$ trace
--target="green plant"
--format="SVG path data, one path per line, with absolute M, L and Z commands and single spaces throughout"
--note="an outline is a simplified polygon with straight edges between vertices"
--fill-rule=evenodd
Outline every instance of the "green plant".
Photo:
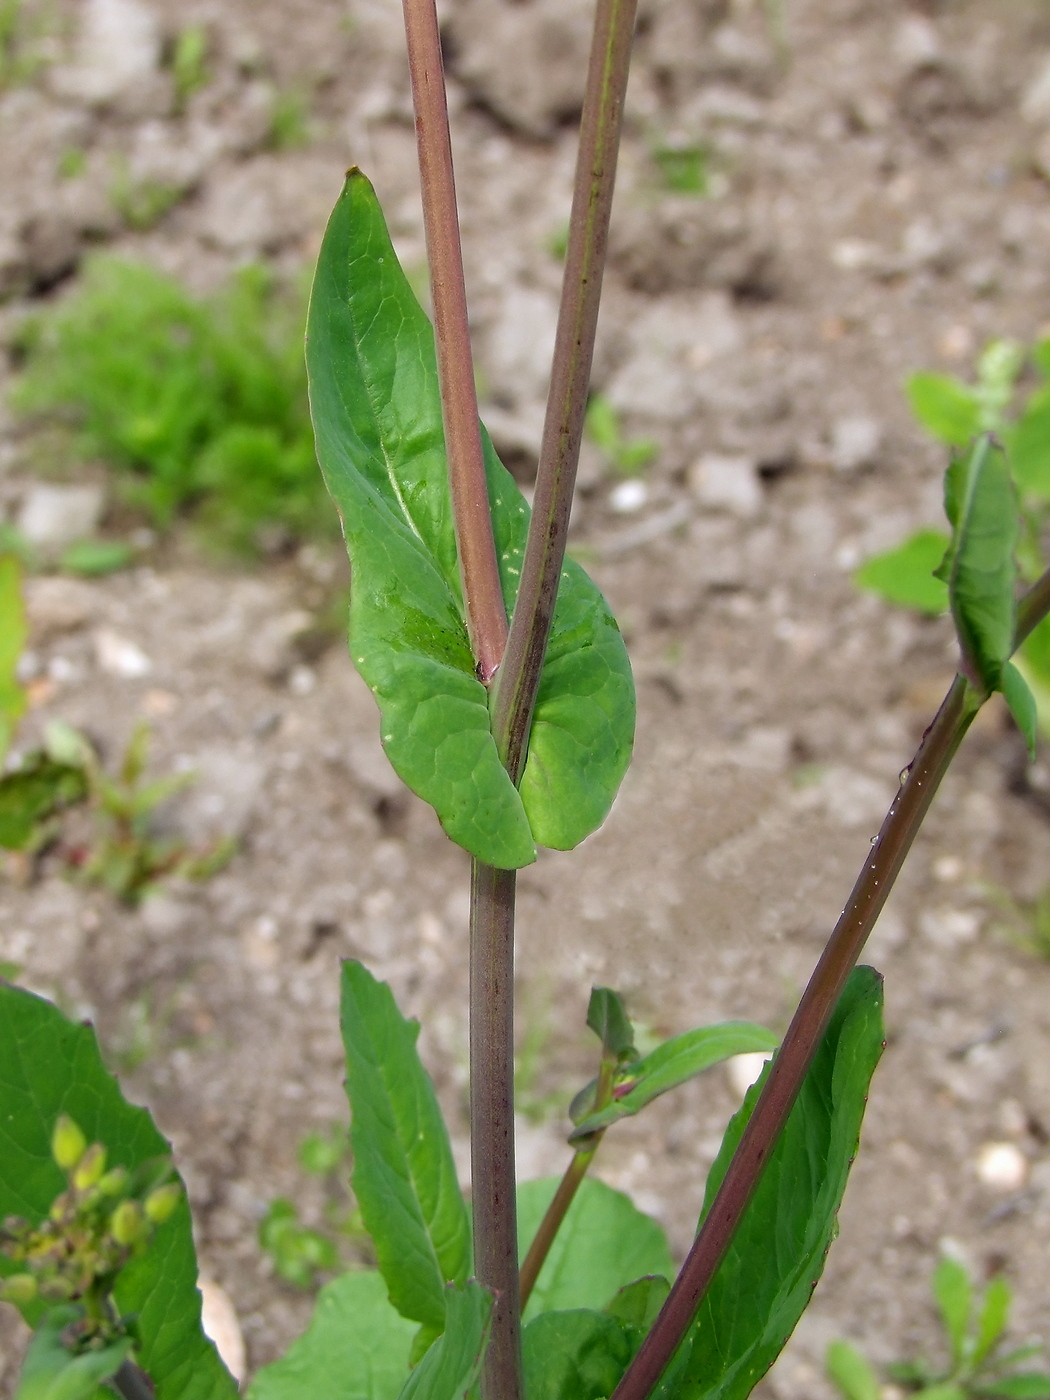
M 957 458 L 980 433 L 995 433 L 1020 502 L 1016 552 L 1021 578 L 1030 583 L 1040 576 L 1047 563 L 1043 541 L 1050 513 L 1050 340 L 1037 343 L 1029 354 L 1014 341 L 992 341 L 978 358 L 976 383 L 970 385 L 954 377 L 929 373 L 913 374 L 907 384 L 908 399 L 917 420 Z M 950 601 L 947 577 L 949 538 L 944 532 L 924 528 L 893 549 L 869 558 L 853 575 L 858 586 L 895 603 L 933 616 L 949 611 Z M 1043 622 L 1027 636 L 1014 662 L 1034 696 L 1040 731 L 1050 734 L 1050 624 Z M 1017 413 L 1012 411 L 1019 380 L 1027 362 L 1039 380 Z M 951 471 L 946 479 L 945 510 L 951 518 Z
M 514 1172 L 513 1055 L 515 872 L 535 860 L 538 845 L 570 850 L 603 822 L 629 762 L 636 711 L 625 643 L 598 588 L 564 551 L 584 421 L 635 9 L 633 0 L 598 0 L 548 411 L 532 513 L 478 424 L 436 7 L 431 0 L 408 0 L 405 9 L 435 323 L 432 329 L 399 265 L 375 192 L 360 170 L 351 169 L 321 245 L 308 318 L 307 365 L 319 463 L 341 518 L 352 567 L 350 654 L 379 704 L 382 742 L 396 770 L 471 857 L 470 1000 L 471 1203 L 468 1214 L 436 1093 L 417 1052 L 418 1024 L 403 1017 L 390 990 L 356 960 L 342 964 L 341 1020 L 351 1118 L 352 1189 L 378 1267 L 332 1280 L 320 1292 L 312 1325 L 286 1356 L 253 1379 L 250 1400 L 393 1400 L 646 1400 L 744 1400 L 774 1361 L 805 1307 L 833 1239 L 872 1076 L 884 1046 L 881 976 L 857 962 L 950 762 L 983 702 L 1000 689 L 1030 735 L 1035 703 L 1010 658 L 1050 611 L 1050 572 L 1018 597 L 1016 551 L 1022 520 L 1001 449 L 983 433 L 951 463 L 945 489 L 952 532 L 943 573 L 960 643 L 959 671 L 908 769 L 782 1041 L 730 1124 L 709 1175 L 697 1235 L 676 1279 L 660 1226 L 587 1174 L 606 1132 L 662 1095 L 740 1051 L 770 1051 L 777 1038 L 749 1021 L 697 1028 L 642 1052 L 623 1001 L 612 988 L 592 988 L 586 1021 L 598 1040 L 594 1078 L 574 1097 L 569 1162 L 562 1179 L 517 1185 Z M 44 1219 L 55 1197 L 55 1175 L 26 1171 L 60 1111 L 91 1112 L 90 1135 L 133 1161 L 132 1126 L 146 1147 L 155 1134 L 102 1071 L 91 1033 L 28 992 L 0 986 L 0 1117 L 14 1150 L 0 1154 L 0 1212 L 15 1198 L 28 1218 Z M 133 1357 L 162 1400 L 231 1400 L 236 1391 L 200 1332 L 187 1218 L 177 1213 L 139 1260 L 112 1279 L 113 1307 L 140 1310 Z M 298 1214 L 282 1206 L 269 1226 L 302 1245 Z M 124 1396 L 146 1396 L 148 1381 L 137 1371 L 108 1378 Z M 77 1400 L 74 1352 L 66 1350 L 67 1400 Z M 163 1294 L 164 1309 L 149 1310 L 149 1290 Z M 50 1336 L 55 1320 L 26 1312 Z
M 58 164 L 58 175 L 64 179 L 72 179 L 82 173 L 86 164 L 86 151 L 80 146 L 69 146 L 64 148 L 60 154 Z
M 276 93 L 272 104 L 267 141 L 268 146 L 275 151 L 294 149 L 307 144 L 309 137 L 309 97 L 299 88 L 291 88 Z
M 107 774 L 89 742 L 67 726 L 53 724 L 48 735 L 51 752 L 84 769 L 93 827 L 89 843 L 70 852 L 69 861 L 85 881 L 101 885 L 126 904 L 136 904 L 166 878 L 177 876 L 193 880 L 209 879 L 229 862 L 237 846 L 233 838 L 219 838 L 203 849 L 193 849 L 183 838 L 157 835 L 152 822 L 157 808 L 195 781 L 192 771 L 144 782 L 150 731 L 144 722 L 136 725 L 114 777 Z
M 131 229 L 141 233 L 151 229 L 185 196 L 185 187 L 149 177 L 136 178 L 132 175 L 126 163 L 117 163 L 108 196 L 114 209 Z
M 660 174 L 664 187 L 671 192 L 696 196 L 706 196 L 710 190 L 710 153 L 705 146 L 698 144 L 661 144 L 652 148 L 651 157 Z
M 625 476 L 639 475 L 651 463 L 658 453 L 658 444 L 646 438 L 624 439 L 617 411 L 603 394 L 593 394 L 589 400 L 585 422 L 585 434 L 602 453 L 614 471 Z
M 17 410 L 62 429 L 74 454 L 85 460 L 103 460 L 113 469 L 118 493 L 159 527 L 168 527 L 179 512 L 191 512 L 200 531 L 215 547 L 251 554 L 276 529 L 298 537 L 334 534 L 334 520 L 318 478 L 309 419 L 301 345 L 301 310 L 297 298 L 281 289 L 262 267 L 244 268 L 221 296 L 205 302 L 193 298 L 176 282 L 147 267 L 102 256 L 89 262 L 81 288 L 53 311 L 28 322 L 19 341 L 25 364 L 13 398 Z
M 208 52 L 208 38 L 206 29 L 201 25 L 189 25 L 178 33 L 171 56 L 171 69 L 175 87 L 177 110 L 183 110 L 189 98 L 210 80 L 206 64 Z
M 41 42 L 51 30 L 52 18 L 50 6 L 46 4 L 31 4 L 24 0 L 0 0 L 0 90 L 32 81 L 47 61 Z
M 987 1396 L 989 1400 L 1048 1400 L 1050 1396 L 1050 1375 L 1018 1368 L 1041 1350 L 1037 1345 L 1003 1351 L 1012 1297 L 1010 1287 L 1001 1275 L 992 1279 L 980 1300 L 975 1297 L 972 1282 L 964 1266 L 947 1256 L 940 1261 L 932 1276 L 932 1290 L 945 1334 L 949 1359 L 947 1367 L 934 1367 L 923 1359 L 895 1364 L 887 1368 L 890 1377 L 924 1400 L 969 1400 Z M 882 1390 L 876 1373 L 863 1355 L 844 1340 L 831 1343 L 826 1356 L 826 1371 L 844 1400 L 881 1400 Z

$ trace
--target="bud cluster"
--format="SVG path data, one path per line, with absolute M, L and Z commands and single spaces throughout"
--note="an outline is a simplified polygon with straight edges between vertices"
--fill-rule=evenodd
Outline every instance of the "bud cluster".
M 23 1306 L 39 1298 L 53 1302 L 84 1302 L 89 1313 L 101 1318 L 104 1301 L 117 1275 L 130 1258 L 146 1249 L 156 1227 L 169 1219 L 183 1196 L 168 1158 L 155 1159 L 132 1171 L 119 1166 L 106 1170 L 106 1149 L 99 1143 L 89 1144 L 80 1127 L 65 1114 L 56 1121 L 51 1143 L 52 1158 L 67 1176 L 67 1188 L 55 1199 L 47 1217 L 36 1226 L 15 1216 L 0 1223 L 0 1253 L 22 1268 L 0 1282 L 0 1299 Z

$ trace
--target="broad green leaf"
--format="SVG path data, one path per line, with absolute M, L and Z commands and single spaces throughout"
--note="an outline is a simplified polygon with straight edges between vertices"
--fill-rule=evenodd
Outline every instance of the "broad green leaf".
M 968 1400 L 966 1392 L 962 1386 L 951 1382 L 945 1382 L 930 1386 L 916 1393 L 917 1400 Z
M 22 591 L 22 570 L 18 559 L 9 553 L 0 556 L 0 764 L 6 754 L 18 722 L 25 711 L 27 700 L 25 691 L 17 679 L 17 668 L 28 634 Z
M 938 1263 L 932 1279 L 932 1290 L 952 1348 L 953 1365 L 958 1366 L 962 1360 L 973 1304 L 973 1294 L 969 1276 L 965 1268 L 955 1260 L 945 1256 Z
M 1005 699 L 1018 726 L 1027 741 L 1031 758 L 1035 759 L 1038 714 L 1036 697 L 1018 667 L 1011 662 L 1007 662 L 1002 671 L 1001 686 Z
M 620 995 L 610 988 L 593 987 L 590 997 L 587 1016 L 587 1025 L 598 1037 L 602 1044 L 603 1056 L 615 1060 L 635 1056 L 634 1031 Z
M 462 1287 L 450 1286 L 446 1289 L 445 1330 L 412 1373 L 400 1394 L 400 1400 L 464 1400 L 477 1378 L 487 1341 L 491 1319 L 492 1295 L 473 1279 Z
M 396 1400 L 408 1373 L 408 1357 L 415 1326 L 398 1314 L 389 1301 L 386 1284 L 380 1274 L 372 1270 L 346 1273 L 320 1290 L 308 1330 L 288 1350 L 281 1359 L 259 1370 L 248 1389 L 248 1400 Z
M 99 1350 L 76 1356 L 70 1353 L 62 1343 L 62 1333 L 68 1325 L 83 1316 L 83 1310 L 74 1304 L 54 1308 L 44 1316 L 34 1335 L 25 1358 L 14 1400 L 93 1400 L 100 1384 L 115 1374 L 129 1354 L 131 1344 L 129 1338 L 116 1341 Z
M 318 457 L 342 521 L 353 570 L 350 616 L 350 655 L 380 704 L 382 741 L 393 766 L 410 788 L 433 805 L 449 837 L 490 865 L 512 869 L 533 861 L 536 843 L 568 850 L 603 822 L 630 758 L 634 721 L 633 683 L 622 637 L 601 595 L 577 564 L 566 560 L 520 791 L 516 792 L 500 762 L 490 727 L 488 692 L 476 677 L 465 626 L 448 487 L 433 332 L 397 262 L 374 190 L 361 172 L 353 170 L 330 221 L 317 267 L 309 317 L 307 357 Z M 483 434 L 496 542 L 508 612 L 516 595 L 529 515 L 525 500 Z
M 668 1400 L 743 1400 L 772 1365 L 809 1301 L 837 1228 L 837 1213 L 856 1151 L 869 1081 L 883 1049 L 882 980 L 871 968 L 861 967 L 852 974 L 786 1124 L 741 1223 L 677 1357 L 674 1380 L 665 1379 L 653 1395 Z M 768 1067 L 730 1124 L 707 1182 L 703 1212 L 709 1209 L 768 1074 Z
M 829 1344 L 825 1357 L 825 1371 L 845 1400 L 882 1400 L 882 1389 L 877 1376 L 867 1359 L 849 1343 L 843 1340 L 835 1340 Z
M 1050 389 L 1044 388 L 1039 390 L 1030 398 L 1022 415 L 1005 435 L 1008 456 L 1015 481 L 1021 493 L 1045 500 L 1050 498 Z
M 421 1064 L 416 1046 L 420 1025 L 401 1016 L 388 985 L 376 981 L 359 962 L 343 962 L 341 1024 L 346 1054 L 354 1192 L 394 1306 L 405 1317 L 441 1330 L 445 1320 L 446 1282 L 464 1283 L 471 1265 L 467 1212 L 459 1188 L 448 1135 L 430 1078 Z
M 853 578 L 858 587 L 877 594 L 890 602 L 933 615 L 947 612 L 949 604 L 947 585 L 933 575 L 942 560 L 951 541 L 940 531 L 924 530 L 918 532 L 897 548 L 872 557 L 855 571 Z
M 573 1130 L 570 1141 L 576 1140 L 625 1117 L 634 1115 L 658 1096 L 736 1054 L 775 1050 L 780 1041 L 773 1033 L 758 1025 L 746 1022 L 728 1022 L 691 1031 L 667 1041 L 641 1060 L 628 1083 L 617 1091 L 617 1097 L 604 1109 L 581 1120 Z
M 973 1367 L 979 1367 L 993 1350 L 1005 1332 L 1008 1322 L 1012 1299 L 1011 1287 L 1000 1274 L 989 1282 L 981 1305 L 976 1336 L 970 1362 Z
M 0 1218 L 12 1214 L 39 1223 L 67 1183 L 51 1157 L 51 1136 L 57 1116 L 65 1112 L 80 1126 L 88 1140 L 105 1144 L 109 1165 L 132 1168 L 172 1150 L 144 1109 L 128 1105 L 102 1061 L 92 1028 L 70 1022 L 49 1002 L 18 988 L 0 984 Z M 136 1314 L 139 1339 L 135 1359 L 150 1374 L 158 1400 L 236 1400 L 238 1388 L 200 1327 L 201 1304 L 188 1205 L 183 1198 L 171 1219 L 157 1230 L 145 1254 L 131 1261 L 118 1277 L 113 1294 L 121 1314 Z M 38 1322 L 41 1310 L 37 1304 L 25 1311 L 30 1323 Z
M 981 430 L 980 406 L 972 389 L 954 378 L 930 373 L 915 373 L 907 382 L 907 396 L 915 417 L 934 436 L 952 446 L 964 446 Z
M 1000 688 L 1003 665 L 1011 654 L 1016 608 L 1014 592 L 1017 575 L 1014 553 L 1020 528 L 1016 496 L 1003 453 L 988 437 L 981 437 L 949 473 L 954 518 L 953 551 L 949 588 L 953 615 L 964 654 L 969 657 L 982 683 L 991 691 Z
M 87 780 L 82 768 L 55 761 L 42 752 L 35 752 L 27 756 L 20 767 L 0 778 L 0 847 L 15 850 L 23 849 L 32 844 L 41 823 L 62 809 L 85 798 L 87 790 Z
M 645 1334 L 606 1313 L 583 1310 L 546 1312 L 524 1326 L 522 1340 L 526 1400 L 605 1400 L 615 1389 Z
M 1002 1378 L 979 1387 L 976 1393 L 1002 1400 L 1050 1400 L 1050 1375 L 1035 1373 L 1019 1373 L 1013 1376 Z
M 656 1317 L 670 1291 L 670 1282 L 662 1276 L 651 1275 L 639 1279 L 621 1289 L 604 1311 L 624 1322 L 647 1331 Z
M 656 1221 L 639 1211 L 627 1196 L 588 1176 L 582 1182 L 542 1268 L 524 1314 L 526 1321 L 548 1311 L 580 1308 L 605 1309 L 621 1287 L 647 1274 L 673 1276 L 675 1271 L 664 1232 Z M 519 1254 L 523 1259 L 557 1187 L 559 1178 L 547 1178 L 519 1185 L 517 1199 Z

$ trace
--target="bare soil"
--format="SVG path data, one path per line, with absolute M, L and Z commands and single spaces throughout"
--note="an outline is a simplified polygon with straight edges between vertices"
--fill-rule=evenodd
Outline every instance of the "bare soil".
M 903 614 L 855 591 L 850 572 L 864 556 L 939 518 L 941 454 L 911 423 L 901 384 L 917 367 L 966 372 L 989 337 L 1050 334 L 1049 95 L 1033 85 L 1050 63 L 1050 16 L 1035 0 L 793 0 L 778 48 L 774 0 L 643 0 L 596 377 L 632 435 L 660 444 L 633 511 L 618 510 L 617 477 L 590 450 L 572 540 L 622 619 L 639 681 L 640 719 L 635 763 L 605 828 L 571 856 L 546 853 L 520 877 L 519 986 L 528 1050 L 519 1141 L 524 1174 L 559 1172 L 566 1159 L 564 1102 L 590 1070 L 584 1007 L 593 981 L 621 988 L 639 1020 L 660 1034 L 735 1016 L 783 1027 L 954 665 L 949 625 Z M 466 859 L 384 766 L 371 699 L 339 643 L 322 650 L 309 626 L 344 566 L 313 548 L 240 571 L 206 562 L 179 538 L 156 546 L 133 571 L 95 582 L 30 581 L 36 704 L 19 744 L 56 716 L 82 727 L 113 757 L 142 715 L 152 724 L 156 772 L 190 766 L 199 781 L 164 817 L 186 833 L 235 832 L 242 844 L 229 869 L 203 886 L 174 886 L 130 911 L 44 862 L 28 885 L 0 884 L 0 958 L 18 963 L 24 983 L 95 1023 L 130 1096 L 151 1106 L 189 1185 L 202 1264 L 235 1301 L 254 1368 L 276 1356 L 306 1323 L 311 1300 L 276 1280 L 255 1236 L 268 1201 L 289 1194 L 316 1220 L 324 1201 L 295 1162 L 305 1132 L 345 1118 L 337 1011 L 337 960 L 360 956 L 424 1025 L 422 1043 L 466 1170 Z M 871 942 L 869 960 L 886 974 L 888 1036 L 835 1246 L 812 1307 L 761 1393 L 783 1400 L 828 1396 L 821 1360 L 828 1339 L 848 1335 L 879 1361 L 939 1348 L 927 1279 L 945 1239 L 983 1276 L 1004 1269 L 1016 1290 L 1015 1336 L 1045 1335 L 1050 1285 L 1050 969 L 998 933 L 994 888 L 1030 899 L 1049 879 L 1048 770 L 1025 773 L 1021 742 L 994 705 L 969 738 Z M 144 8 L 145 60 L 76 62 L 78 20 L 91 6 L 67 4 L 50 66 L 0 97 L 0 321 L 9 332 L 40 298 L 65 295 L 85 251 L 100 243 L 211 288 L 250 257 L 293 269 L 312 259 L 346 165 L 357 162 L 375 179 L 406 265 L 425 258 L 397 0 L 154 0 Z M 561 266 L 551 248 L 567 218 L 588 9 L 583 0 L 449 0 L 444 8 L 466 252 L 486 417 L 523 483 L 533 468 Z M 718 1139 L 738 1100 L 716 1072 L 610 1133 L 594 1169 L 663 1222 L 679 1255 L 687 1248 Z M 182 182 L 186 194 L 149 232 L 129 232 L 107 197 L 116 158 L 141 174 Z M 179 113 L 155 46 L 194 21 L 208 26 L 210 80 Z M 654 151 L 678 144 L 705 147 L 713 183 L 706 199 L 667 190 Z M 30 485 L 31 443 L 9 417 L 2 425 L 0 494 L 12 518 Z M 306 145 L 268 150 L 265 118 L 274 92 L 302 92 L 310 115 Z M 1010 1192 L 981 1183 L 975 1165 L 984 1143 L 1018 1146 L 1028 1177 Z M 11 1395 L 24 1331 L 2 1308 L 0 1394 Z M 136 645 L 150 666 L 122 675 L 113 640 Z M 83 172 L 62 179 L 58 161 L 70 145 L 87 152 Z

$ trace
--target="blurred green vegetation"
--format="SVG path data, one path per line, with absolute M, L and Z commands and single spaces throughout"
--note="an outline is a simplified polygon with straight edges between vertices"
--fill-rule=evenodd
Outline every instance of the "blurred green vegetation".
M 337 536 L 337 523 L 315 462 L 303 353 L 304 297 L 301 287 L 290 289 L 258 264 L 242 268 L 223 291 L 209 298 L 196 298 L 177 281 L 149 267 L 108 255 L 88 260 L 80 284 L 69 297 L 24 324 L 16 344 L 23 365 L 12 396 L 15 411 L 47 428 L 52 453 L 57 432 L 64 457 L 108 464 L 119 500 L 144 513 L 155 527 L 166 530 L 180 516 L 189 516 L 207 543 L 220 551 L 249 556 L 283 541 Z

